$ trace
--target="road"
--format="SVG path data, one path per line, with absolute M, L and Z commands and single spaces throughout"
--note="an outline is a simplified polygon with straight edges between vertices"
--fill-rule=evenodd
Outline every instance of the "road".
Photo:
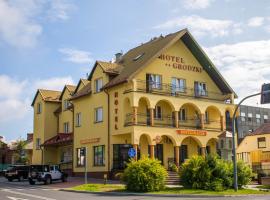
M 84 199 L 99 200 L 149 200 L 147 199 L 163 200 L 174 199 L 189 200 L 210 199 L 208 198 L 198 198 L 194 197 L 190 198 L 162 197 L 140 196 L 132 196 L 124 195 L 126 196 L 120 195 L 121 196 L 115 195 L 110 195 L 94 194 L 76 193 L 60 191 L 58 189 L 60 188 L 54 187 L 58 184 L 54 184 L 47 186 L 41 184 L 33 186 L 29 185 L 27 181 L 19 182 L 7 182 L 4 178 L 0 178 L 0 199 L 3 200 L 86 200 Z M 228 197 L 210 198 L 216 200 L 238 200 L 242 199 L 249 200 L 269 200 L 270 196 L 252 196 L 248 197 Z

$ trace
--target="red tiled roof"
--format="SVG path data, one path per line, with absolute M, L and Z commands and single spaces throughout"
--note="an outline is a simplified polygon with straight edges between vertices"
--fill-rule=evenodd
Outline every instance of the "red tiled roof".
M 251 136 L 254 135 L 269 134 L 270 134 L 270 122 L 268 122 L 261 125 L 261 126 L 256 129 L 256 130 L 249 134 L 247 134 Z
M 69 143 L 73 141 L 73 133 L 58 133 L 57 135 L 45 141 L 42 145 L 43 146 L 57 145 Z

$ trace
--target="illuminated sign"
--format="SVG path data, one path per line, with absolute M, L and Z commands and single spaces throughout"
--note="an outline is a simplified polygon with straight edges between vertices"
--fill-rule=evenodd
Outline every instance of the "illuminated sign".
M 177 134 L 184 135 L 188 135 L 201 136 L 205 136 L 207 135 L 207 131 L 201 130 L 194 130 L 180 129 L 181 130 L 176 130 Z
M 161 54 L 158 58 L 162 60 L 166 61 L 165 66 L 174 68 L 175 69 L 183 70 L 187 71 L 191 71 L 201 73 L 203 69 L 200 67 L 187 64 L 185 64 L 184 58 L 176 56 L 167 55 L 165 54 Z

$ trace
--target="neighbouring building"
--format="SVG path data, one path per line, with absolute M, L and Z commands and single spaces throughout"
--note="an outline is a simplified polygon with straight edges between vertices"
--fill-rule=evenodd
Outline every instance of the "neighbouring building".
M 229 135 L 221 135 L 224 131 L 231 129 L 231 118 L 235 108 L 234 100 L 237 96 L 195 40 L 188 30 L 184 29 L 178 32 L 155 38 L 130 50 L 124 54 L 118 53 L 114 62 L 96 61 L 87 80 L 81 79 L 76 86 L 65 86 L 62 91 L 53 91 L 42 89 L 37 91 L 32 104 L 34 109 L 33 164 L 46 163 L 58 163 L 65 164 L 65 169 L 76 175 L 83 175 L 87 163 L 87 172 L 93 177 L 101 177 L 105 174 L 111 174 L 124 169 L 129 159 L 128 152 L 131 147 L 136 151 L 135 159 L 139 159 L 143 155 L 159 159 L 167 169 L 173 161 L 177 166 L 192 156 L 220 152 L 219 137 L 223 138 Z
M 261 126 L 251 133 L 247 134 L 243 140 L 239 145 L 237 149 L 237 158 L 242 160 L 251 166 L 255 172 L 259 169 L 263 169 L 268 172 L 269 176 L 270 174 L 270 122 L 268 122 L 261 125 Z
M 238 142 L 241 142 L 245 136 L 252 132 L 256 129 L 260 127 L 262 124 L 267 122 L 270 118 L 270 109 L 268 108 L 257 107 L 251 106 L 242 105 L 241 104 L 239 113 L 240 113 L 239 117 L 237 117 L 237 126 L 238 138 Z

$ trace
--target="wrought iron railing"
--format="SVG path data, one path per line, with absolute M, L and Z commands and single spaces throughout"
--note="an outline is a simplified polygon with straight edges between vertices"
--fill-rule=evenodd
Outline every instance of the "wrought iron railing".
M 135 85 L 130 87 L 125 90 L 126 93 L 135 91 L 140 92 L 150 93 L 154 94 L 172 96 L 179 97 L 183 96 L 197 98 L 201 98 L 215 100 L 222 101 L 226 103 L 230 103 L 230 95 L 228 94 L 223 94 L 206 90 L 201 90 L 193 88 L 185 87 L 178 87 L 174 85 L 165 83 L 159 83 L 151 81 L 140 80 L 136 79 L 138 80 L 135 80 Z

